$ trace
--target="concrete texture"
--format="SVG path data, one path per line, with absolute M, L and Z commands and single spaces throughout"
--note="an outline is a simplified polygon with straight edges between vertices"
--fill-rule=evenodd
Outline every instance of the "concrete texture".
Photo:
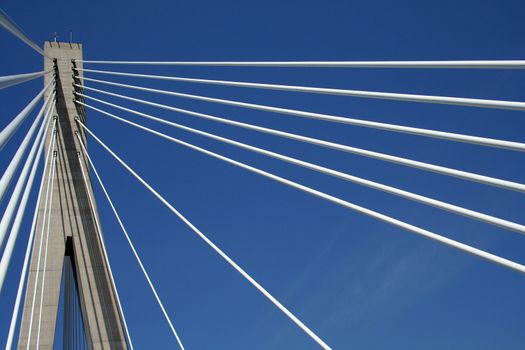
M 86 187 L 82 175 L 77 154 L 81 149 L 74 133 L 78 129 L 74 118 L 79 115 L 83 120 L 84 114 L 74 105 L 72 59 L 82 59 L 82 45 L 75 43 L 45 42 L 44 51 L 50 56 L 57 59 L 57 106 L 56 111 L 60 126 L 57 136 L 56 173 L 53 189 L 53 198 L 45 277 L 42 321 L 40 327 L 40 342 L 39 349 L 53 349 L 60 291 L 65 252 L 65 244 L 67 237 L 72 237 L 73 251 L 82 315 L 89 349 L 127 349 L 121 318 L 119 314 L 97 230 L 95 220 L 99 218 L 96 209 L 92 210 L 87 197 L 88 190 L 92 195 L 91 185 Z M 25 349 L 30 338 L 30 349 L 36 349 L 36 339 L 39 322 L 40 298 L 42 288 L 45 236 L 43 244 L 32 329 L 29 335 L 29 327 L 37 267 L 38 254 L 41 238 L 44 203 L 43 197 L 39 207 L 39 217 L 30 267 L 28 285 L 25 298 L 18 348 Z M 44 66 L 45 70 L 53 68 L 53 62 L 45 60 Z M 53 75 L 49 74 L 45 77 L 45 83 L 49 82 Z M 51 141 L 51 129 L 45 143 Z M 84 158 L 84 169 L 89 168 Z M 49 171 L 46 178 L 52 173 Z

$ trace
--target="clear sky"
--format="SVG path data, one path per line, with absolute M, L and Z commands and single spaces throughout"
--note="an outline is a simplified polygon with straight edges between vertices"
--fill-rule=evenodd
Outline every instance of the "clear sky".
M 205 233 L 335 349 L 523 349 L 525 345 L 525 276 L 268 180 L 168 142 L 90 111 L 87 116 L 89 126 Z M 392 60 L 525 59 L 523 1 L 164 1 L 3 1 L 0 6 L 40 45 L 57 31 L 59 40 L 68 41 L 71 29 L 74 41 L 82 42 L 86 59 L 143 60 Z M 176 327 L 187 349 L 314 349 L 318 347 L 91 140 L 90 151 Z M 525 101 L 525 72 L 512 70 L 431 70 L 137 67 L 115 66 L 107 69 L 169 75 L 328 87 Z M 332 114 L 525 142 L 525 112 L 264 91 L 159 81 L 103 77 L 133 84 Z M 525 156 L 521 153 L 315 121 L 120 89 L 110 90 L 215 115 L 525 183 Z M 377 181 L 524 224 L 524 195 L 222 125 L 166 111 L 112 99 L 142 111 Z M 525 238 L 514 233 L 299 168 L 154 123 L 141 121 L 149 126 L 356 203 L 525 264 Z M 95 190 L 110 257 L 135 349 L 171 349 L 177 346 L 97 184 Z M 0 30 L 0 75 L 40 71 L 43 58 L 6 32 Z M 0 299 L 0 342 L 5 340 L 29 224 L 26 219 L 5 290 Z M 41 80 L 0 91 L 2 126 L 26 104 L 42 85 Z M 1 153 L 0 166 L 4 168 L 21 135 L 17 135 Z

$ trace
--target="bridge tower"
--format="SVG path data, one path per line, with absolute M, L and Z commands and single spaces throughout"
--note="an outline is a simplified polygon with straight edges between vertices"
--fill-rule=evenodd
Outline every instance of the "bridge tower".
M 75 135 L 78 128 L 74 119 L 79 115 L 83 118 L 83 113 L 79 113 L 74 103 L 73 71 L 74 59 L 82 60 L 82 45 L 77 43 L 61 42 L 45 42 L 44 51 L 56 61 L 44 60 L 44 70 L 52 69 L 55 64 L 57 101 L 56 112 L 60 126 L 57 133 L 56 163 L 51 206 L 49 241 L 43 243 L 44 248 L 47 243 L 47 262 L 44 281 L 41 280 L 44 275 L 43 264 L 38 268 L 38 254 L 40 243 L 40 234 L 36 235 L 30 267 L 18 345 L 18 349 L 26 349 L 30 338 L 30 349 L 36 349 L 37 328 L 40 322 L 39 349 L 53 349 L 56 331 L 62 281 L 66 279 L 75 286 L 73 295 L 68 295 L 67 298 L 77 298 L 81 316 L 81 326 L 85 344 L 90 349 L 127 349 L 126 336 L 114 286 L 111 279 L 110 270 L 104 259 L 104 247 L 97 230 L 98 215 L 95 203 L 90 203 L 88 193 L 94 199 L 91 186 L 86 184 L 83 178 L 78 157 L 82 152 Z M 36 233 L 41 232 L 44 214 L 44 200 L 39 204 L 39 219 Z M 64 314 L 64 332 L 70 332 L 65 323 L 73 316 Z M 39 313 L 42 288 L 43 292 L 42 317 Z M 50 127 L 45 143 L 52 141 L 51 128 Z M 45 76 L 45 84 L 53 78 L 52 73 Z M 38 282 L 35 286 L 35 276 L 38 271 L 39 277 Z M 72 312 L 64 306 L 64 313 Z M 52 176 L 49 170 L 45 177 Z M 31 317 L 32 309 L 36 310 Z

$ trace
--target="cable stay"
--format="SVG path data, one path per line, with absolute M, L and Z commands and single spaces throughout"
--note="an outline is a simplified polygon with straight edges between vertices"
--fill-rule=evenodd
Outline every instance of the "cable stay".
M 130 238 L 128 232 L 123 223 L 103 182 L 83 142 L 83 141 L 78 132 L 74 132 L 81 146 L 82 152 L 87 159 L 109 204 L 116 218 L 137 261 L 160 308 L 166 321 L 168 324 L 181 350 L 185 349 L 179 336 L 175 329 L 171 320 L 158 294 L 156 289 L 151 280 L 148 273 L 143 264 L 141 259 L 136 250 L 135 247 Z M 82 159 L 79 153 L 79 162 L 82 163 Z
M 21 124 L 28 116 L 33 109 L 44 95 L 45 92 L 55 83 L 54 79 L 46 85 L 29 103 L 0 133 L 0 150 L 2 150 L 3 146 L 8 142 L 11 137 L 16 131 Z
M 331 349 L 326 343 L 309 328 L 293 314 L 242 268 L 194 225 L 180 212 L 174 207 L 161 195 L 139 175 L 107 146 L 94 134 L 77 118 L 76 120 L 80 127 L 85 130 L 129 172 L 151 192 L 156 197 L 206 243 L 216 252 L 260 292 L 278 308 L 300 328 L 325 350 Z
M 40 339 L 42 320 L 45 287 L 48 255 L 49 237 L 51 230 L 50 228 L 52 208 L 55 180 L 56 170 L 56 161 L 57 155 L 55 151 L 53 154 L 53 164 L 49 200 L 49 208 L 47 216 L 47 221 L 44 226 L 44 222 L 42 228 L 43 230 L 46 225 L 46 243 L 44 252 L 44 256 L 42 278 L 42 283 L 40 296 L 39 309 L 37 329 L 36 344 L 36 349 L 40 349 Z M 28 344 L 27 345 L 27 350 L 29 350 L 30 346 L 31 332 L 29 332 Z M 33 317 L 33 311 L 32 309 L 31 321 Z M 55 140 L 54 147 L 57 145 Z M 35 294 L 37 289 L 35 287 Z M 36 278 L 39 276 L 37 274 Z
M 511 150 L 525 152 L 525 143 L 494 139 L 483 137 L 419 128 L 352 118 L 304 111 L 249 103 L 224 99 L 215 98 L 150 88 L 107 81 L 83 77 L 83 80 L 109 85 L 150 92 L 210 102 L 263 111 L 313 119 L 382 130 L 453 141 Z M 125 96 L 86 86 L 74 83 L 78 88 L 124 98 Z
M 74 60 L 77 62 L 81 62 L 85 64 L 128 65 L 145 65 L 192 66 L 233 67 L 270 67 L 313 68 L 436 68 L 459 69 L 525 69 L 525 60 L 461 60 L 417 61 L 134 61 L 88 60 Z
M 313 195 L 344 207 L 358 212 L 428 238 L 470 254 L 474 255 L 489 261 L 520 272 L 525 273 L 525 265 L 520 264 L 457 241 L 451 239 L 391 217 L 336 197 L 295 182 L 233 159 L 167 135 L 144 126 L 130 121 L 123 118 L 117 117 L 120 121 L 165 139 L 236 166 L 242 168 Z M 85 130 L 101 145 L 140 181 L 149 188 L 151 187 L 130 168 L 107 146 L 89 129 L 77 119 L 78 124 Z M 170 204 L 152 188 L 150 190 L 167 206 L 172 208 Z M 175 214 L 180 215 L 174 208 L 173 210 Z
M 13 219 L 17 205 L 19 202 L 22 195 L 22 191 L 25 183 L 28 178 L 30 167 L 37 151 L 38 143 L 45 138 L 45 132 L 49 123 L 49 116 L 54 105 L 50 104 L 46 113 L 45 117 L 40 126 L 39 130 L 27 157 L 24 165 L 14 188 L 9 201 L 2 216 L 0 223 L 0 247 L 2 246 L 9 228 Z M 4 276 L 0 275 L 0 290 L 2 289 Z M 45 105 L 44 105 L 40 112 L 43 113 Z
M 49 144 L 46 150 L 46 155 L 37 197 L 35 207 L 33 213 L 33 217 L 26 249 L 17 292 L 12 315 L 5 349 L 8 350 L 12 349 L 15 331 L 17 325 L 18 317 L 20 313 L 21 301 L 25 283 L 28 279 L 28 273 L 29 262 L 32 256 L 32 249 L 34 241 L 37 221 L 38 217 L 38 207 L 42 198 L 45 181 L 45 174 L 47 173 L 48 165 L 51 154 L 51 148 L 54 143 L 56 125 L 56 121 L 55 119 L 52 131 L 53 139 Z
M 51 105 L 55 99 L 55 94 L 53 91 L 53 94 L 49 95 L 38 113 L 16 152 L 5 171 L 0 179 L 0 202 L 1 202 L 19 166 L 23 156 L 36 130 L 39 123 L 45 114 L 44 123 L 47 119 L 48 114 L 52 107 Z M 0 248 L 2 240 L 0 234 Z
M 258 153 L 315 171 L 341 179 L 388 193 L 404 198 L 431 206 L 486 223 L 523 234 L 525 234 L 525 226 L 489 215 L 478 212 L 448 203 L 427 197 L 369 180 L 321 166 L 254 146 L 223 137 L 166 120 L 147 114 L 135 111 L 122 107 L 122 109 L 145 118 L 171 126 L 244 149 Z M 123 121 L 124 118 L 120 117 L 79 101 L 84 106 L 115 119 Z M 116 105 L 78 93 L 80 96 L 113 106 L 120 109 L 121 106 Z
M 226 124 L 290 139 L 340 151 L 389 162 L 454 177 L 487 185 L 506 189 L 519 192 L 525 192 L 525 184 L 510 181 L 446 167 L 382 153 L 354 147 L 286 132 L 222 118 L 210 115 L 169 106 L 129 97 L 126 97 L 126 99 L 193 116 Z M 113 94 L 120 97 L 123 95 Z M 115 107 L 121 109 L 124 107 Z
M 61 196 L 60 179 L 67 175 L 72 187 L 67 190 L 66 205 L 76 211 L 83 198 L 88 206 L 86 215 L 93 219 L 97 253 L 88 255 L 99 263 L 109 281 L 101 287 L 95 278 L 88 288 L 108 289 L 95 304 L 110 296 L 112 317 L 119 322 L 118 343 L 131 350 L 134 348 L 113 271 L 92 188 L 91 173 L 95 176 L 169 328 L 179 348 L 185 350 L 183 343 L 151 277 L 107 189 L 87 149 L 86 135 L 90 136 L 114 159 L 187 227 L 312 340 L 324 350 L 332 349 L 328 344 L 236 262 L 91 130 L 86 125 L 84 117 L 87 109 L 209 157 L 368 217 L 377 220 L 516 272 L 525 273 L 525 264 L 459 241 L 442 234 L 325 192 L 214 151 L 212 147 L 203 147 L 146 126 L 151 121 L 292 165 L 461 216 L 503 229 L 525 235 L 525 223 L 519 223 L 404 189 L 347 172 L 291 156 L 274 147 L 265 148 L 190 126 L 131 108 L 106 100 L 107 96 L 238 128 L 442 175 L 514 192 L 525 193 L 525 183 L 514 181 L 389 154 L 254 124 L 248 119 L 242 121 L 186 109 L 109 91 L 104 86 L 120 88 L 226 106 L 358 127 L 525 153 L 525 139 L 508 140 L 409 126 L 342 115 L 323 113 L 256 103 L 183 92 L 180 88 L 161 89 L 112 81 L 127 78 L 147 79 L 168 82 L 173 85 L 194 84 L 199 87 L 250 89 L 346 97 L 505 110 L 525 111 L 525 101 L 324 87 L 318 82 L 310 86 L 234 80 L 210 79 L 186 76 L 137 73 L 113 70 L 133 66 L 140 72 L 141 67 L 212 67 L 230 72 L 247 72 L 247 68 L 280 69 L 296 73 L 302 69 L 398 69 L 402 75 L 409 69 L 458 70 L 525 70 L 525 60 L 515 59 L 471 60 L 305 60 L 242 61 L 228 60 L 210 61 L 92 60 L 70 59 L 83 56 L 80 43 L 73 53 L 57 54 L 58 60 L 71 66 L 61 66 L 61 83 L 74 87 L 74 103 L 62 101 L 69 93 L 57 95 L 55 76 L 59 70 L 45 68 L 40 71 L 0 76 L 0 90 L 44 77 L 54 77 L 11 119 L 7 120 L 0 133 L 0 152 L 24 123 L 30 124 L 23 134 L 0 177 L 0 202 L 5 208 L 0 221 L 0 294 L 3 290 L 21 232 L 23 220 L 29 216 L 32 194 L 37 196 L 17 287 L 6 343 L 6 350 L 12 349 L 18 327 L 24 335 L 20 345 L 28 350 L 47 346 L 47 332 L 53 330 L 46 327 L 48 294 L 56 285 L 50 280 L 53 257 L 54 224 L 57 196 Z M 77 336 L 84 326 L 87 334 L 100 325 L 98 316 L 86 326 L 79 321 L 84 309 L 71 263 L 64 262 L 63 293 L 57 297 L 64 301 L 64 315 L 63 347 L 79 347 Z M 61 122 L 54 116 L 58 97 L 69 112 L 77 106 L 75 121 L 78 127 L 73 134 L 64 134 L 61 143 L 75 145 L 80 169 L 76 174 L 57 160 Z M 53 58 L 30 38 L 4 11 L 0 9 L 0 26 L 44 57 L 47 65 Z M 44 162 L 37 194 L 33 191 L 42 161 Z M 130 114 L 123 117 L 106 111 L 106 106 Z M 73 195 L 78 186 L 85 186 L 85 198 Z M 109 328 L 92 341 L 105 342 Z M 111 68 L 93 69 L 76 66 L 105 66 Z M 22 310 L 24 317 L 23 325 L 18 323 Z M 62 48 L 52 47 L 53 56 Z M 26 305 L 21 306 L 25 288 Z M 109 314 L 103 311 L 99 316 L 105 319 Z M 92 83 L 98 88 L 84 85 L 85 81 Z M 79 72 L 91 77 L 80 77 Z M 109 76 L 108 80 L 95 78 Z
M 56 171 L 56 156 L 57 138 L 56 140 L 57 129 L 55 128 L 52 137 L 53 139 L 51 143 L 52 145 L 51 153 L 50 169 L 51 173 L 48 179 L 46 187 L 46 193 L 44 203 L 44 209 L 42 213 L 42 224 L 39 237 L 39 246 L 37 260 L 36 271 L 33 284 L 35 287 L 33 291 L 29 321 L 27 346 L 26 350 L 30 350 L 32 338 L 33 323 L 35 315 L 35 310 L 39 280 L 42 259 L 44 237 L 46 237 L 45 254 L 44 260 L 47 260 L 47 255 L 49 236 L 49 229 L 50 225 L 52 200 Z M 45 268 L 44 266 L 42 281 L 42 294 L 44 289 L 45 275 Z M 38 340 L 39 338 L 39 331 L 38 333 Z M 48 263 L 44 263 L 45 266 Z
M 8 266 L 9 266 L 14 249 L 15 244 L 19 234 L 20 228 L 34 180 L 45 142 L 45 136 L 51 123 L 51 116 L 52 108 L 50 108 L 46 114 L 44 121 L 31 149 L 24 166 L 21 172 L 19 180 L 14 190 L 14 194 L 18 194 L 25 182 L 25 187 L 18 206 L 16 213 L 0 262 L 0 292 L 2 291 L 7 273 Z M 11 200 L 8 205 L 2 219 L 2 225 L 5 221 L 6 226 L 2 226 L 2 229 L 9 226 L 13 213 L 9 212 L 9 216 L 4 215 L 13 207 L 9 206 L 13 203 L 18 204 Z M 6 237 L 3 235 L 2 240 Z
M 376 219 L 393 225 L 428 238 L 470 254 L 477 256 L 489 261 L 519 272 L 525 273 L 525 265 L 520 264 L 482 250 L 437 234 L 430 231 L 358 205 L 298 183 L 276 175 L 238 161 L 233 159 L 159 132 L 136 123 L 120 118 L 120 120 L 132 126 L 199 152 L 224 161 L 228 163 L 292 187 L 347 208 L 361 213 Z M 167 206 L 177 215 L 180 217 L 183 216 L 175 209 L 159 194 L 150 186 L 123 161 L 91 131 L 81 122 L 77 119 L 78 124 L 85 130 L 101 145 L 153 193 Z
M 53 71 L 51 68 L 50 70 L 38 72 L 21 74 L 5 76 L 1 76 L 0 79 L 0 89 L 3 89 L 9 87 L 38 78 Z
M 0 8 L 0 26 L 4 27 L 8 31 L 25 43 L 46 58 L 51 59 L 35 42 L 31 40 L 15 22 L 11 20 L 7 14 L 2 10 Z
M 88 72 L 100 74 L 132 77 L 193 83 L 217 85 L 236 87 L 262 89 L 296 92 L 334 95 L 343 96 L 412 102 L 454 105 L 472 107 L 502 109 L 515 110 L 525 110 L 525 102 L 469 98 L 411 94 L 369 91 L 301 86 L 258 83 L 218 80 L 155 75 L 130 73 L 126 72 L 121 72 L 74 68 L 77 71 Z
M 123 326 L 126 334 L 127 343 L 131 350 L 133 350 L 133 344 L 131 340 L 125 316 L 123 310 L 118 291 L 113 274 L 108 255 L 102 230 L 98 218 L 94 204 L 94 202 L 92 198 L 88 179 L 85 173 L 83 163 L 79 157 L 80 163 L 80 167 L 83 179 L 87 190 L 86 189 L 89 204 L 91 209 L 96 226 L 98 236 L 102 249 L 104 261 L 108 269 L 109 276 L 116 301 L 117 303 L 118 311 L 122 319 Z

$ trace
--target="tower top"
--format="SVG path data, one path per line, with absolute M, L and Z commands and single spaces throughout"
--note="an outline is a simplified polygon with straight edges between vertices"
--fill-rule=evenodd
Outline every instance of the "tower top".
M 82 50 L 82 44 L 80 43 L 67 42 L 53 41 L 45 41 L 44 44 L 44 50 L 52 48 L 67 50 L 67 49 L 74 50 Z

